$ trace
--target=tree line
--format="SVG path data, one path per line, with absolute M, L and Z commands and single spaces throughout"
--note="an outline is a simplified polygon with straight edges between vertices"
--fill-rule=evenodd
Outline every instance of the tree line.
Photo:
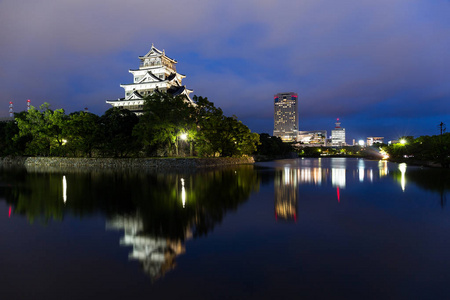
M 440 164 L 443 167 L 449 168 L 450 164 L 450 133 L 441 133 L 440 135 L 426 136 L 421 136 L 417 138 L 409 137 L 404 137 L 399 140 L 399 142 L 390 145 L 386 145 L 382 148 L 389 154 L 390 159 L 401 161 L 407 160 L 421 162 L 432 162 Z
M 1 123 L 0 134 L 0 155 L 93 157 L 118 157 L 189 156 L 212 157 L 218 156 L 227 157 L 249 155 L 256 151 L 260 136 L 252 131 L 234 116 L 228 117 L 224 115 L 222 109 L 216 107 L 205 97 L 193 96 L 193 104 L 187 102 L 184 96 L 172 96 L 166 93 L 157 92 L 145 98 L 142 114 L 138 116 L 129 110 L 114 107 L 109 109 L 101 116 L 89 112 L 81 111 L 66 115 L 63 109 L 50 110 L 50 105 L 46 102 L 38 108 L 32 107 L 26 111 L 15 114 L 15 122 Z

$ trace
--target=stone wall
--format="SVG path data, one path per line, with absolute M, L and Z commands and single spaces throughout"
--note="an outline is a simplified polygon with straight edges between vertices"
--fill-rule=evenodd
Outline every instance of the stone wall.
M 105 169 L 114 168 L 126 168 L 157 169 L 162 169 L 185 168 L 189 169 L 196 168 L 202 168 L 224 166 L 244 164 L 253 164 L 255 160 L 251 157 L 233 158 L 225 157 L 227 158 L 76 158 L 54 157 L 5 157 L 0 159 L 0 165 L 19 165 L 29 167 L 35 166 L 54 167 L 94 168 L 101 168 Z

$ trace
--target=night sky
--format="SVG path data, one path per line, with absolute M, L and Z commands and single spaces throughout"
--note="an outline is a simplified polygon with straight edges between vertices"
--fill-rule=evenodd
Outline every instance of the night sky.
M 145 55 L 153 45 L 178 61 L 177 71 L 187 76 L 182 82 L 197 95 L 206 97 L 224 110 L 227 116 L 235 115 L 255 132 L 273 134 L 273 95 L 280 92 L 297 92 L 299 96 L 299 130 L 327 130 L 330 135 L 337 117 L 347 132 L 347 143 L 369 136 L 383 136 L 388 140 L 405 135 L 434 135 L 439 133 L 438 123 L 445 122 L 450 131 L 450 1 L 446 0 L 310 0 L 306 1 L 232 0 L 223 1 L 197 0 L 188 1 L 172 0 L 58 0 L 0 0 L 0 116 L 8 116 L 8 103 L 13 100 L 16 113 L 26 109 L 26 100 L 30 98 L 34 107 L 48 101 L 53 109 L 64 108 L 67 113 L 85 109 L 100 115 L 110 107 L 104 101 L 124 97 L 120 83 L 131 83 L 133 77 L 127 70 L 139 68 L 138 56 Z

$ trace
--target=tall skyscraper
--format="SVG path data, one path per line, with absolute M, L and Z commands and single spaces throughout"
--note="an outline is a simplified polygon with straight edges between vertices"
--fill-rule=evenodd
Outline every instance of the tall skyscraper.
M 337 118 L 336 127 L 332 131 L 331 140 L 332 146 L 344 146 L 346 145 L 345 138 L 346 140 L 345 132 L 345 128 L 341 128 L 339 118 Z
M 295 141 L 297 137 L 298 127 L 298 97 L 297 93 L 289 92 L 291 93 L 281 93 L 274 95 L 274 130 L 273 135 L 279 137 L 284 141 Z

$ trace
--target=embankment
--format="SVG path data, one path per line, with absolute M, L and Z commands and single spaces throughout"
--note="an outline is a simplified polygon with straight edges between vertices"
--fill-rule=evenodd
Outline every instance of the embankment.
M 216 158 L 78 158 L 56 157 L 4 157 L 0 159 L 0 166 L 20 166 L 31 167 L 35 166 L 50 167 L 94 168 L 111 169 L 127 168 L 138 169 L 176 169 L 180 168 L 193 169 L 248 164 L 253 164 L 255 160 L 251 157 L 231 158 L 230 157 Z

